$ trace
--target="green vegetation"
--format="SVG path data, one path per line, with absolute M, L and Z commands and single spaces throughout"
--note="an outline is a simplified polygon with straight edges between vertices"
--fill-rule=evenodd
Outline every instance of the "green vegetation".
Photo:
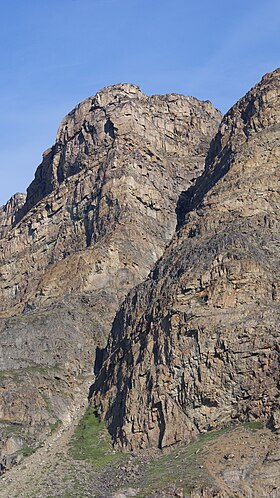
M 16 436 L 20 437 L 25 435 L 24 427 L 22 426 L 12 425 L 8 425 L 3 428 L 3 435 L 8 436 Z
M 247 422 L 242 425 L 246 428 L 254 430 L 258 430 L 263 428 L 263 424 L 261 422 L 257 421 L 249 421 L 251 422 Z
M 255 431 L 263 428 L 263 424 L 257 421 L 253 421 L 234 426 L 229 426 L 221 430 L 213 431 L 208 432 L 200 436 L 193 442 L 183 447 L 179 447 L 169 453 L 162 456 L 157 455 L 153 461 L 147 464 L 141 481 L 137 483 L 137 487 L 140 487 L 141 491 L 137 496 L 139 498 L 144 498 L 150 495 L 153 491 L 161 489 L 176 483 L 176 486 L 182 487 L 184 493 L 188 496 L 193 488 L 198 484 L 201 486 L 211 485 L 209 474 L 203 470 L 203 461 L 208 451 L 208 444 L 220 436 L 228 432 L 232 432 L 244 428 Z
M 0 378 L 12 377 L 16 379 L 20 379 L 21 377 L 27 373 L 35 374 L 50 375 L 54 373 L 57 373 L 62 371 L 62 370 L 59 366 L 47 367 L 43 367 L 35 365 L 36 366 L 32 366 L 26 367 L 10 370 L 0 370 Z
M 25 444 L 20 451 L 24 457 L 27 457 L 31 455 L 35 452 L 35 449 L 30 446 L 29 446 L 26 444 Z
M 176 483 L 183 488 L 185 493 L 189 493 L 192 488 L 199 482 L 201 484 L 207 484 L 208 477 L 203 471 L 201 463 L 200 451 L 205 449 L 207 444 L 219 436 L 230 430 L 227 428 L 219 431 L 212 431 L 202 435 L 195 441 L 186 446 L 161 457 L 158 457 L 153 461 L 147 465 L 145 473 L 143 477 L 143 484 L 139 486 L 142 490 L 138 497 L 143 498 L 150 495 L 153 490 L 157 490 Z
M 51 415 L 53 414 L 53 410 L 52 405 L 50 398 L 46 395 L 41 393 L 42 398 L 44 399 L 45 405 L 47 412 Z
M 57 420 L 53 423 L 49 423 L 49 428 L 50 426 L 51 433 L 54 433 L 60 426 L 62 422 L 59 420 Z
M 118 461 L 123 458 L 123 454 L 114 452 L 111 443 L 110 437 L 106 429 L 104 422 L 99 421 L 93 408 L 89 407 L 81 420 L 69 445 L 70 446 L 69 450 L 72 457 L 77 460 L 87 460 L 93 465 L 96 470 L 101 470 L 109 464 Z

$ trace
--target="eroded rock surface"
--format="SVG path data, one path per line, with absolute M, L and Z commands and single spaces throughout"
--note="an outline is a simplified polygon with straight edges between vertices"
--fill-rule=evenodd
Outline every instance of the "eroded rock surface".
M 2 223 L 0 246 L 0 304 L 1 312 L 0 333 L 2 381 L 0 413 L 4 448 L 9 440 L 16 435 L 18 445 L 39 443 L 58 423 L 69 420 L 83 393 L 84 374 L 91 373 L 96 346 L 104 347 L 114 314 L 128 290 L 145 278 L 171 238 L 176 225 L 176 204 L 181 191 L 187 188 L 201 172 L 209 144 L 218 126 L 221 114 L 208 102 L 201 102 L 194 98 L 175 95 L 147 97 L 134 85 L 122 84 L 107 88 L 78 105 L 63 121 L 59 129 L 55 145 L 44 153 L 43 159 L 27 192 L 27 197 L 17 196 L 0 210 L 0 219 Z
M 220 114 L 209 102 L 200 102 L 194 98 L 175 95 L 146 97 L 135 85 L 117 85 L 105 89 L 92 98 L 85 100 L 64 119 L 58 132 L 56 144 L 44 154 L 43 163 L 38 167 L 34 180 L 28 188 L 26 202 L 21 211 L 22 218 L 1 242 L 1 269 L 2 277 L 0 285 L 1 308 L 6 314 L 15 305 L 21 312 L 26 306 L 33 307 L 39 303 L 53 301 L 67 293 L 103 289 L 114 299 L 116 294 L 123 297 L 128 289 L 145 277 L 151 267 L 161 255 L 176 226 L 175 208 L 180 192 L 191 184 L 201 171 L 210 141 L 219 122 Z
M 10 230 L 13 225 L 18 221 L 21 215 L 21 210 L 25 203 L 26 199 L 26 194 L 16 193 L 4 206 L 0 207 L 0 237 L 2 238 L 6 231 Z
M 95 386 L 94 402 L 107 423 L 116 445 L 131 448 L 154 446 L 165 447 L 181 441 L 189 441 L 201 432 L 248 420 L 261 420 L 276 430 L 279 411 L 279 329 L 280 307 L 279 227 L 280 99 L 280 69 L 269 74 L 228 112 L 224 118 L 208 155 L 205 171 L 192 188 L 182 196 L 185 202 L 184 212 L 181 204 L 181 228 L 146 281 L 127 297 L 116 317 L 108 345 L 104 362 Z

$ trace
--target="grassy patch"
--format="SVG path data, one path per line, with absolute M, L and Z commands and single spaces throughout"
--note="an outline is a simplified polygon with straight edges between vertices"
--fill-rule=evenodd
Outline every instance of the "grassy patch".
M 18 437 L 22 438 L 25 436 L 26 432 L 22 426 L 19 427 L 15 426 L 5 426 L 3 430 L 3 435 L 7 437 Z
M 11 377 L 15 379 L 20 379 L 28 373 L 32 374 L 49 375 L 62 372 L 63 371 L 59 366 L 47 367 L 42 367 L 38 365 L 34 365 L 36 366 L 23 367 L 23 368 L 8 370 L 0 370 L 0 379 L 3 379 Z
M 27 457 L 31 455 L 35 452 L 35 449 L 30 446 L 29 446 L 26 444 L 25 443 L 20 451 L 24 457 Z
M 202 459 L 200 455 L 200 451 L 205 448 L 207 444 L 231 429 L 225 429 L 218 431 L 212 431 L 198 437 L 194 442 L 189 444 L 182 448 L 178 447 L 177 449 L 166 455 L 158 457 L 147 465 L 145 472 L 140 484 L 136 484 L 142 489 L 137 498 L 144 498 L 149 495 L 153 491 L 162 489 L 175 483 L 184 489 L 184 493 L 189 493 L 198 483 L 207 485 L 208 481 L 208 477 L 203 470 L 202 465 Z
M 53 413 L 53 409 L 52 404 L 50 398 L 46 395 L 41 393 L 41 395 L 45 403 L 45 406 L 47 411 L 51 416 Z
M 72 457 L 77 460 L 87 460 L 93 465 L 96 470 L 101 470 L 109 464 L 118 461 L 123 457 L 122 453 L 113 452 L 110 437 L 105 426 L 104 422 L 100 422 L 97 417 L 93 408 L 89 407 L 77 427 L 74 435 L 69 444 L 69 452 Z
M 261 422 L 257 421 L 249 421 L 251 422 L 246 422 L 243 426 L 246 428 L 250 429 L 255 430 L 263 429 L 263 424 Z
M 62 422 L 60 421 L 62 420 L 57 420 L 53 423 L 49 423 L 49 425 L 51 433 L 53 433 L 60 427 Z
M 245 428 L 254 431 L 259 430 L 263 428 L 263 424 L 256 421 L 252 421 L 236 426 L 230 426 L 221 430 L 211 431 L 201 435 L 193 442 L 183 447 L 178 447 L 169 453 L 161 456 L 157 456 L 152 462 L 148 463 L 144 471 L 144 474 L 137 486 L 142 490 L 137 496 L 139 498 L 144 498 L 150 495 L 154 491 L 159 491 L 164 488 L 175 485 L 183 489 L 187 497 L 197 485 L 206 487 L 212 485 L 211 477 L 203 468 L 203 462 L 209 450 L 207 445 L 223 434 L 232 432 L 239 428 Z

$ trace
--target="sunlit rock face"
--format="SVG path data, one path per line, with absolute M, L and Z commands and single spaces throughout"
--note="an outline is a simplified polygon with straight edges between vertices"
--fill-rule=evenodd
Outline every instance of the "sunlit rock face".
M 3 238 L 6 232 L 11 230 L 11 227 L 17 222 L 21 215 L 21 210 L 25 203 L 26 199 L 26 194 L 17 193 L 11 197 L 11 198 L 5 205 L 0 207 L 0 237 Z
M 179 95 L 146 96 L 134 85 L 120 84 L 105 89 L 81 103 L 64 119 L 59 129 L 55 145 L 44 153 L 42 163 L 37 169 L 34 180 L 27 190 L 27 197 L 18 194 L 0 209 L 1 232 L 0 251 L 0 336 L 1 400 L 0 404 L 2 436 L 4 452 L 16 445 L 8 442 L 12 436 L 18 447 L 24 441 L 33 446 L 46 437 L 57 422 L 68 423 L 85 393 L 81 388 L 85 384 L 83 376 L 92 371 L 96 346 L 102 348 L 105 344 L 115 312 L 128 291 L 146 277 L 173 235 L 177 221 L 176 207 L 181 191 L 187 189 L 201 172 L 210 142 L 217 130 L 221 115 L 210 103 Z M 13 461 L 13 455 L 2 459 L 4 467 Z
M 180 192 L 188 187 L 201 172 L 208 147 L 220 120 L 220 113 L 208 102 L 201 102 L 193 98 L 178 95 L 146 96 L 134 85 L 121 84 L 106 88 L 93 97 L 79 104 L 63 121 L 59 129 L 55 145 L 44 153 L 43 161 L 36 171 L 35 178 L 27 190 L 26 202 L 14 221 L 13 226 L 1 241 L 1 256 L 0 260 L 2 276 L 0 285 L 1 309 L 10 312 L 14 305 L 21 311 L 26 305 L 33 306 L 39 303 L 55 299 L 67 293 L 86 291 L 93 289 L 117 289 L 120 295 L 124 296 L 127 289 L 147 275 L 150 268 L 161 255 L 165 246 L 172 236 L 176 225 L 176 205 Z
M 95 384 L 93 401 L 104 419 L 117 445 L 130 448 L 153 446 L 165 447 L 180 441 L 188 441 L 200 432 L 237 422 L 260 420 L 279 430 L 279 359 L 280 277 L 279 254 L 280 198 L 279 194 L 280 160 L 280 69 L 267 75 L 226 114 L 210 149 L 203 174 L 190 189 L 181 196 L 180 229 L 146 281 L 129 294 L 116 317 L 107 347 L 103 365 Z

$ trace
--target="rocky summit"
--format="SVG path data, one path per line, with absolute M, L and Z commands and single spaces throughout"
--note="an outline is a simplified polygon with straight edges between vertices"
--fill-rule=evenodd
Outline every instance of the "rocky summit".
M 58 131 L 55 145 L 46 151 L 33 181 L 27 190 L 27 196 L 17 193 L 0 211 L 1 233 L 0 274 L 0 307 L 1 429 L 2 469 L 18 461 L 23 449 L 36 447 L 59 426 L 68 426 L 87 396 L 87 384 L 85 376 L 91 377 L 97 347 L 97 366 L 102 359 L 101 350 L 105 345 L 114 315 L 127 292 L 146 277 L 172 237 L 177 223 L 176 207 L 181 192 L 191 186 L 203 169 L 205 157 L 211 140 L 216 132 L 222 115 L 210 103 L 176 94 L 147 96 L 135 85 L 119 84 L 104 89 L 80 104 L 65 117 Z
M 279 354 L 280 282 L 279 249 L 280 75 L 280 69 L 268 74 L 222 117 L 210 102 L 175 94 L 147 96 L 135 85 L 123 84 L 107 87 L 78 105 L 61 123 L 54 146 L 47 150 L 26 195 L 17 194 L 0 210 L 0 352 L 0 409 L 1 457 L 0 498 L 129 498 L 278 498 L 280 494 L 279 442 L 280 428 L 279 399 Z
M 94 387 L 93 402 L 105 420 L 116 445 L 134 450 L 144 447 L 168 447 L 180 442 L 188 443 L 200 433 L 238 423 L 261 421 L 277 433 L 280 429 L 279 402 L 279 335 L 280 301 L 279 231 L 280 219 L 279 171 L 280 153 L 280 69 L 267 75 L 225 115 L 208 153 L 204 172 L 190 188 L 181 195 L 180 212 L 180 228 L 148 278 L 128 295 L 115 318 L 103 363 Z M 275 466 L 268 483 L 254 491 L 254 482 L 244 493 L 238 494 L 233 475 L 228 476 L 228 494 L 215 496 L 279 496 L 280 490 L 278 457 L 273 458 L 268 449 L 267 458 L 275 461 Z M 248 470 L 246 476 L 248 480 L 253 471 Z
M 175 207 L 182 189 L 187 188 L 202 171 L 208 147 L 220 120 L 220 113 L 208 102 L 201 102 L 193 98 L 176 95 L 146 97 L 135 85 L 116 85 L 105 89 L 78 105 L 63 121 L 58 131 L 55 145 L 44 153 L 42 163 L 37 169 L 34 180 L 28 188 L 25 202 L 22 206 L 24 197 L 17 195 L 1 210 L 12 225 L 1 242 L 1 308 L 4 315 L 35 308 L 40 304 L 56 301 L 63 295 L 101 289 L 114 299 L 116 292 L 110 290 L 116 286 L 120 298 L 135 283 L 140 281 L 162 254 L 166 244 L 172 237 L 176 223 Z

